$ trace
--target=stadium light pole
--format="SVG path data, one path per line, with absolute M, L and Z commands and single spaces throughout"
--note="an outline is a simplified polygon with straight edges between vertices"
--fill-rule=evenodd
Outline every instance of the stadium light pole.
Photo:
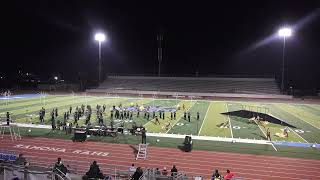
M 104 33 L 96 33 L 95 36 L 95 40 L 98 41 L 99 47 L 99 65 L 98 74 L 99 72 L 98 77 L 99 84 L 101 81 L 101 47 L 102 41 L 103 43 L 106 39 L 106 37 Z
M 291 36 L 292 34 L 292 30 L 290 28 L 286 27 L 279 29 L 278 33 L 279 37 L 283 38 L 283 44 L 282 61 L 282 73 L 281 86 L 281 90 L 283 94 L 284 92 L 284 71 L 285 67 L 284 69 L 285 63 L 285 42 L 286 38 Z

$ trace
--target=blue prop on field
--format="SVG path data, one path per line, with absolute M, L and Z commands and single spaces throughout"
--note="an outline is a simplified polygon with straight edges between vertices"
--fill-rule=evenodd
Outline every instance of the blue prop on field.
M 176 108 L 174 107 L 169 107 L 153 106 L 148 106 L 146 107 L 145 107 L 144 111 L 149 112 L 157 112 L 161 111 L 168 112 L 175 112 L 176 110 Z M 139 107 L 133 106 L 131 107 L 127 107 L 126 110 L 130 111 L 134 111 L 134 112 L 138 111 Z

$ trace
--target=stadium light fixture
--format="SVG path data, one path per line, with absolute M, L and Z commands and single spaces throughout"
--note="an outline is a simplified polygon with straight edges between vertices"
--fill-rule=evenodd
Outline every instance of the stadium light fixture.
M 98 32 L 100 33 L 96 33 L 94 39 L 95 37 L 95 40 L 99 42 L 99 68 L 98 73 L 99 73 L 98 77 L 99 75 L 98 79 L 99 83 L 101 82 L 101 43 L 105 41 L 106 39 L 106 37 L 104 33 Z
M 95 36 L 95 40 L 99 42 L 104 42 L 106 38 L 104 33 L 96 33 Z
M 280 37 L 290 37 L 292 35 L 292 31 L 291 28 L 286 27 L 284 28 L 279 29 L 278 34 Z
M 279 37 L 283 38 L 283 46 L 282 63 L 282 68 L 281 85 L 281 90 L 283 94 L 284 92 L 284 73 L 285 75 L 284 71 L 285 67 L 284 68 L 285 62 L 285 46 L 286 38 L 291 36 L 292 34 L 292 29 L 288 27 L 283 27 L 278 30 L 278 33 Z

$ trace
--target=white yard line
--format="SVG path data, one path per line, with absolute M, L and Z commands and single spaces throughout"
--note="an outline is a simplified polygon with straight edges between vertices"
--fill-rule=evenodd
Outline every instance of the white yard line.
M 274 143 L 271 143 L 272 147 L 276 150 L 274 151 L 278 151 L 277 148 L 272 144 Z
M 308 143 L 308 141 L 307 141 L 294 131 L 289 127 L 287 127 L 297 135 L 299 136 L 297 137 L 299 137 L 303 140 Z M 273 117 L 278 119 L 282 121 L 280 118 L 272 114 L 268 114 L 272 116 L 273 116 Z M 300 119 L 300 118 L 299 117 L 299 119 Z
M 165 132 L 168 133 L 174 126 L 177 122 L 179 122 L 183 115 L 182 113 L 179 119 L 178 117 L 178 119 L 175 123 L 171 125 L 170 129 L 169 129 Z M 196 103 L 196 102 L 191 106 L 185 111 L 188 112 Z
M 266 138 L 267 138 L 267 136 L 260 126 L 256 121 L 255 119 L 254 121 L 260 129 L 262 133 L 263 133 Z M 277 151 L 278 151 L 276 147 L 274 146 L 272 142 L 270 142 L 270 143 L 276 152 Z
M 202 124 L 198 133 L 198 137 L 199 136 L 204 124 L 206 120 L 207 116 L 208 113 L 212 103 L 210 101 L 210 104 L 207 110 L 204 118 L 202 122 Z
M 232 127 L 231 122 L 229 115 L 227 115 L 228 117 L 229 122 L 229 126 L 231 134 L 231 137 L 234 138 L 233 135 Z M 228 107 L 226 102 L 225 107 L 226 105 L 227 112 L 229 112 Z
M 292 115 L 304 122 L 305 122 L 314 127 L 318 129 L 320 129 L 320 128 L 315 125 L 312 124 L 304 120 L 300 117 L 286 110 L 281 108 L 281 107 L 278 108 L 286 112 L 287 112 L 287 113 Z
M 265 144 L 270 145 L 272 144 L 268 141 L 264 140 L 248 139 L 234 138 L 221 137 L 205 136 L 199 136 L 189 135 L 192 136 L 192 139 L 197 140 L 203 140 L 214 141 L 229 142 L 242 143 L 259 144 Z M 147 133 L 147 136 L 154 137 L 160 137 L 173 138 L 184 139 L 185 137 L 185 135 L 170 134 L 160 133 Z
M 260 126 L 256 121 L 255 119 L 254 121 L 257 125 L 266 138 L 267 138 L 267 136 Z
M 292 129 L 293 128 L 288 127 L 290 130 L 291 131 L 294 133 L 303 140 L 307 143 L 310 143 L 302 137 L 296 132 Z

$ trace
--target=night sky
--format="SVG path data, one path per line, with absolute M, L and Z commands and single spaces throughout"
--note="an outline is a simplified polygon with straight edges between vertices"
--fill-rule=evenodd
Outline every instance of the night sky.
M 78 72 L 87 73 L 90 78 L 95 78 L 98 62 L 98 44 L 93 40 L 95 32 L 100 31 L 107 33 L 109 41 L 104 43 L 102 47 L 103 72 L 121 74 L 156 74 L 158 65 L 157 58 L 157 45 L 156 36 L 161 30 L 164 35 L 162 73 L 172 75 L 194 75 L 197 70 L 200 76 L 215 75 L 272 75 L 279 74 L 281 69 L 283 40 L 279 38 L 274 38 L 261 46 L 255 47 L 258 42 L 275 34 L 280 27 L 285 24 L 294 26 L 293 36 L 286 40 L 286 57 L 290 84 L 297 87 L 304 88 L 320 87 L 320 16 L 318 6 L 310 1 L 227 1 L 223 4 L 218 1 L 107 1 L 53 1 L 42 0 L 38 1 L 15 1 L 3 7 L 2 16 L 1 60 L 0 73 L 10 76 L 20 70 L 37 74 L 43 79 L 56 75 L 68 80 L 76 79 Z

